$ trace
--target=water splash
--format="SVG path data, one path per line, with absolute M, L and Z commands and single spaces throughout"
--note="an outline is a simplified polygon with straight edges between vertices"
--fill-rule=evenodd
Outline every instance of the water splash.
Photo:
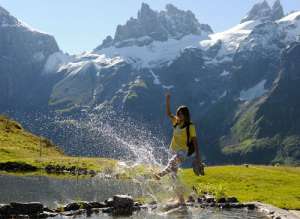
M 158 137 L 147 127 L 139 122 L 128 117 L 121 116 L 114 113 L 110 112 L 105 114 L 88 113 L 78 119 L 62 117 L 64 118 L 57 117 L 55 122 L 57 126 L 64 130 L 65 135 L 64 140 L 68 146 L 68 152 L 71 148 L 75 149 L 79 149 L 80 154 L 86 154 L 88 149 L 99 154 L 108 155 L 114 157 L 132 164 L 135 163 L 157 165 L 161 165 L 168 153 L 166 146 L 165 139 Z M 85 148 L 84 146 L 89 145 L 89 148 Z M 67 142 L 71 139 L 74 139 L 70 142 Z

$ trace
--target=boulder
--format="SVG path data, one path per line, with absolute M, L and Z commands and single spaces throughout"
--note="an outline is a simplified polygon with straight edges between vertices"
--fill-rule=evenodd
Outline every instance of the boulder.
M 104 202 L 90 202 L 88 203 L 91 207 L 92 208 L 106 208 L 107 206 L 108 205 Z
M 226 198 L 222 197 L 217 199 L 217 203 L 225 203 L 226 202 Z
M 131 196 L 123 195 L 117 195 L 113 196 L 113 207 L 116 208 L 132 208 L 134 205 L 134 201 L 132 197 Z
M 86 202 L 73 202 L 75 203 L 71 203 L 67 204 L 64 208 L 64 211 L 75 211 L 80 209 L 84 209 L 88 210 L 92 208 L 92 204 L 91 206 L 90 203 Z
M 1 210 L 4 210 L 4 215 L 36 215 L 42 212 L 43 212 L 43 204 L 37 202 L 25 203 L 20 203 L 14 202 L 7 205 Z
M 9 171 L 14 171 L 12 172 L 19 171 L 26 171 L 30 172 L 31 171 L 36 171 L 37 169 L 37 167 L 31 165 L 26 163 L 20 162 L 7 162 L 3 163 L 0 163 L 0 170 Z
M 237 203 L 238 201 L 239 200 L 235 197 L 227 197 L 226 200 L 226 202 L 233 203 Z
M 208 203 L 215 203 L 216 202 L 216 198 L 215 200 L 214 196 L 207 194 L 205 194 L 204 197 L 204 201 L 206 201 Z
M 113 202 L 114 202 L 113 198 L 110 198 L 104 201 L 104 203 L 105 203 L 107 207 L 113 207 Z

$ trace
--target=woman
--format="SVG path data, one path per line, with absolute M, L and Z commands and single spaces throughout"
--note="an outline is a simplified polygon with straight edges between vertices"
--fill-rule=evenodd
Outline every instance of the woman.
M 173 125 L 173 135 L 172 140 L 170 145 L 170 149 L 172 156 L 165 169 L 154 176 L 158 180 L 162 177 L 168 174 L 172 174 L 172 178 L 177 181 L 175 190 L 177 194 L 178 198 L 178 204 L 182 205 L 185 203 L 182 189 L 178 184 L 178 178 L 177 173 L 179 166 L 191 156 L 195 151 L 195 160 L 193 161 L 193 165 L 196 175 L 204 175 L 203 166 L 201 161 L 200 154 L 198 144 L 196 136 L 196 132 L 195 125 L 191 123 L 189 109 L 185 106 L 181 106 L 177 109 L 176 116 L 171 113 L 170 106 L 170 94 L 166 94 L 166 112 L 171 121 Z

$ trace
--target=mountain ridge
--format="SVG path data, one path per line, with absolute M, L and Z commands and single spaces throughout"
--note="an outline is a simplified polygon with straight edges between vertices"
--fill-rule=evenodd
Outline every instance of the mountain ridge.
M 163 96 L 167 90 L 174 96 L 172 108 L 181 104 L 189 106 L 193 115 L 193 120 L 199 127 L 199 139 L 205 159 L 212 164 L 216 159 L 220 162 L 241 162 L 237 157 L 245 154 L 244 159 L 256 162 L 285 162 L 284 158 L 278 159 L 282 145 L 271 148 L 269 146 L 278 140 L 277 134 L 265 131 L 265 135 L 260 136 L 259 130 L 278 130 L 267 126 L 271 119 L 261 120 L 272 114 L 268 109 L 274 107 L 274 103 L 267 107 L 266 99 L 270 100 L 281 70 L 281 57 L 287 46 L 297 41 L 300 33 L 300 12 L 294 12 L 283 17 L 283 10 L 280 1 L 276 1 L 272 7 L 263 3 L 269 13 L 249 13 L 252 20 L 247 20 L 223 32 L 215 33 L 211 31 L 197 32 L 197 28 L 203 28 L 190 11 L 182 11 L 169 4 L 166 11 L 156 12 L 144 3 L 136 18 L 131 19 L 116 32 L 116 41 L 111 37 L 105 46 L 90 52 L 71 56 L 63 53 L 56 48 L 39 67 L 38 74 L 41 78 L 40 86 L 48 86 L 46 94 L 43 98 L 43 103 L 46 108 L 46 112 L 55 112 L 72 117 L 76 120 L 85 113 L 92 113 L 98 115 L 104 115 L 108 112 L 113 111 L 154 127 L 160 127 L 163 136 L 169 136 L 171 132 L 166 118 L 162 118 L 163 112 Z M 188 22 L 178 22 L 177 27 L 192 23 L 191 28 L 186 29 L 182 32 L 173 32 L 171 27 L 165 32 L 161 30 L 162 25 L 152 25 L 157 23 L 170 24 L 162 22 L 168 13 L 173 13 L 176 18 L 187 18 Z M 114 156 L 106 147 L 106 143 L 92 140 L 85 142 L 87 147 L 91 144 L 91 153 L 104 153 L 108 156 Z M 158 34 L 167 33 L 167 39 L 156 35 L 151 35 L 151 40 L 137 45 L 136 40 L 146 35 L 154 29 Z M 259 151 L 252 148 L 264 148 L 272 155 L 255 159 Z M 133 27 L 141 28 L 141 23 L 148 24 L 139 35 L 127 32 Z M 297 163 L 298 157 L 286 158 Z M 286 129 L 293 129 L 293 123 L 290 122 Z M 132 41 L 126 41 L 133 36 L 138 38 Z M 255 153 L 247 155 L 247 150 L 255 151 Z M 249 12 L 253 11 L 261 7 L 255 6 Z M 94 152 L 94 145 L 101 149 Z M 127 42 L 121 45 L 115 46 L 118 42 Z M 288 135 L 281 138 L 288 138 L 292 136 Z M 79 151 L 82 146 L 77 145 Z M 65 144 L 64 148 L 69 149 Z M 73 153 L 73 149 L 68 152 Z

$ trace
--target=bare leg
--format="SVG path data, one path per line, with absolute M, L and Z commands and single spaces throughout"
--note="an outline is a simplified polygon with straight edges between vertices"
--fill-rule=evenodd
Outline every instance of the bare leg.
M 171 174 L 171 176 L 174 182 L 176 196 L 177 196 L 178 205 L 184 205 L 185 203 L 183 192 L 184 189 L 177 175 L 178 170 L 178 166 L 181 162 L 182 164 L 183 159 L 181 159 L 178 155 L 174 155 L 169 161 L 167 166 L 160 172 L 159 173 L 154 175 L 154 177 L 158 180 L 162 177 L 168 174 Z
M 174 155 L 169 161 L 166 167 L 160 172 L 154 175 L 155 178 L 159 180 L 162 177 L 170 173 L 177 173 L 178 167 L 179 162 L 180 164 L 180 160 L 177 155 Z

